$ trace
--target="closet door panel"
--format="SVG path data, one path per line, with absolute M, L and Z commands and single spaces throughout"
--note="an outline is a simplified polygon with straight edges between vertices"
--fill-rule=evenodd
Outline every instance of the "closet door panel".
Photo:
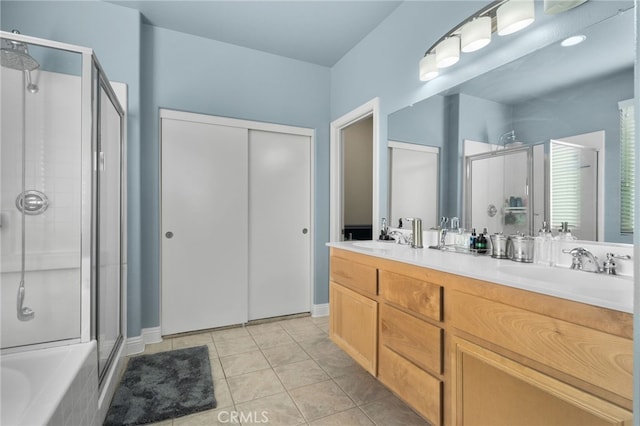
M 162 223 L 161 227 L 162 251 L 162 331 L 164 335 L 247 322 L 248 244 L 248 163 L 248 129 L 164 118 L 161 120 L 162 168 Z
M 249 319 L 259 319 L 310 311 L 311 225 L 311 190 L 310 137 L 306 136 L 254 130 L 249 130 L 249 137 L 249 306 Z

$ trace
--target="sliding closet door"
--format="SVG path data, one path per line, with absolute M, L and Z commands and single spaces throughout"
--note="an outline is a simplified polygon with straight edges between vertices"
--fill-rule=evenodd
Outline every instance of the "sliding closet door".
M 311 138 L 306 136 L 254 130 L 249 130 L 249 269 L 249 319 L 259 319 L 310 311 L 311 225 Z
M 162 188 L 162 335 L 243 323 L 247 322 L 248 220 L 248 171 L 247 167 L 248 145 L 247 129 L 172 119 L 161 118 L 162 164 L 161 178 Z

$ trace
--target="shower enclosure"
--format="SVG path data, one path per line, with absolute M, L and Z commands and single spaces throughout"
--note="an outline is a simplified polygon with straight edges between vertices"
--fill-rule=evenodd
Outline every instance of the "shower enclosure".
M 540 144 L 495 150 L 496 145 L 487 145 L 489 151 L 465 157 L 465 185 L 464 222 L 466 228 L 488 229 L 489 233 L 501 232 L 507 235 L 519 233 L 534 235 L 534 230 L 540 228 L 545 217 L 545 172 L 544 145 Z
M 0 206 L 1 350 L 5 353 L 98 340 L 98 375 L 103 378 L 124 337 L 123 304 L 123 264 L 124 110 L 91 49 L 24 36 L 17 33 L 0 32 L 1 62 Z

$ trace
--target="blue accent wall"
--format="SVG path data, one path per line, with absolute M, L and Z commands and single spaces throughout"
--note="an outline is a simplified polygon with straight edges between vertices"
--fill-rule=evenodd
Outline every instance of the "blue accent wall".
M 141 156 L 144 160 L 141 165 L 142 203 L 142 240 L 143 244 L 142 289 L 145 299 L 142 321 L 143 327 L 157 326 L 159 317 L 159 208 L 159 108 L 164 108 L 310 128 L 315 129 L 315 277 L 314 304 L 328 303 L 328 251 L 324 244 L 328 240 L 329 230 L 328 214 L 329 186 L 329 101 L 330 73 L 328 68 L 161 28 L 142 25 L 142 97 L 144 105 L 142 121 L 145 131 L 142 136 Z M 214 224 L 214 226 L 227 226 L 230 224 Z

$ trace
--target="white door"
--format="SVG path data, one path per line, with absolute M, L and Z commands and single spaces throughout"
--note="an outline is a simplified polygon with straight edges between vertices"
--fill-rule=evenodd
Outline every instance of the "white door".
M 428 229 L 438 224 L 439 164 L 439 149 L 433 147 L 389 141 L 389 146 L 391 150 L 391 191 L 390 226 L 398 226 L 399 218 L 414 217 L 422 218 L 423 229 Z
M 306 312 L 310 311 L 310 296 L 311 204 L 310 137 L 297 135 L 255 130 L 249 130 L 249 205 L 249 320 Z
M 161 174 L 162 192 L 162 292 L 161 299 L 162 331 L 164 335 L 247 322 L 248 194 L 248 129 L 162 118 L 161 122 L 162 166 Z

